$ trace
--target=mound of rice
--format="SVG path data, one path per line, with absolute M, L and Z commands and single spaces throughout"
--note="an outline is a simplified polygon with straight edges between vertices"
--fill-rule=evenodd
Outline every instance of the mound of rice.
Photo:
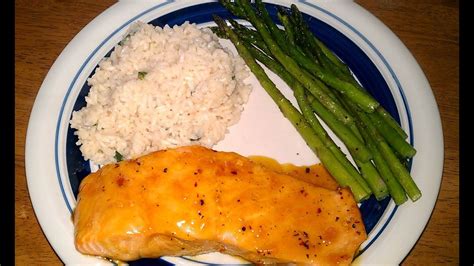
M 156 150 L 194 144 L 210 147 L 223 139 L 229 126 L 237 122 L 252 88 L 243 82 L 249 75 L 248 68 L 240 57 L 223 48 L 214 34 L 208 29 L 199 29 L 196 25 L 187 23 L 179 26 L 161 28 L 139 22 L 132 26 L 127 37 L 116 47 L 109 57 L 102 60 L 93 75 L 88 81 L 91 88 L 86 98 L 86 107 L 74 112 L 70 123 L 79 139 L 77 143 L 85 159 L 90 160 L 97 164 L 115 163 L 117 152 L 125 159 L 133 158 Z

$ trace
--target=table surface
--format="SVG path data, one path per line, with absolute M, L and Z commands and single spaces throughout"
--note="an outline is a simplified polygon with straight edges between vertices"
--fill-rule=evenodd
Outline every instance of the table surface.
M 429 223 L 421 237 L 404 261 L 404 265 L 458 264 L 459 236 L 458 226 L 459 220 L 458 202 L 459 194 L 459 104 L 459 27 L 458 23 L 459 11 L 459 2 L 454 0 L 358 0 L 359 4 L 374 14 L 399 37 L 412 53 L 422 68 L 430 83 L 439 106 L 444 131 L 445 157 L 443 175 L 439 197 Z M 16 226 L 15 239 L 15 256 L 17 265 L 58 265 L 62 264 L 43 234 L 33 211 L 26 184 L 24 153 L 26 132 L 29 116 L 37 93 L 45 76 L 57 57 L 68 43 L 85 25 L 115 2 L 111 0 L 15 0 L 15 99 L 16 103 L 15 122 L 15 222 Z

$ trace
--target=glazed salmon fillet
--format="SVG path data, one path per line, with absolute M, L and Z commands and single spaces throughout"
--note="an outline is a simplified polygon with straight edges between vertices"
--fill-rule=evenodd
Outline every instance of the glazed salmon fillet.
M 219 152 L 199 146 L 189 146 L 155 152 L 139 158 L 105 166 L 88 176 L 81 182 L 77 205 L 73 217 L 75 228 L 75 246 L 81 253 L 126 261 L 164 256 L 196 255 L 216 251 L 237 256 L 255 263 L 287 263 L 332 265 L 337 264 L 345 265 L 350 264 L 360 245 L 367 237 L 358 207 L 351 193 L 346 189 L 333 190 L 316 186 L 288 175 L 275 172 L 234 152 Z

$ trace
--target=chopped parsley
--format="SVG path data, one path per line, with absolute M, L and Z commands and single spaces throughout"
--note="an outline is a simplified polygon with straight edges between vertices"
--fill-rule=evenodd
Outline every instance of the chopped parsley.
M 119 162 L 123 160 L 123 155 L 121 154 L 117 151 L 115 151 L 115 153 L 114 158 L 115 158 L 117 162 Z
M 130 33 L 126 35 L 119 43 L 119 45 L 123 45 L 125 42 L 126 41 L 129 39 L 130 39 L 131 34 Z
M 143 80 L 148 73 L 146 72 L 138 72 L 138 79 Z

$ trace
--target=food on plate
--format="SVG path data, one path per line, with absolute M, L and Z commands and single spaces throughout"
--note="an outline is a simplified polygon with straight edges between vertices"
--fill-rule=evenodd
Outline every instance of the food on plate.
M 283 27 L 276 26 L 263 2 L 219 0 L 234 15 L 249 22 L 253 28 L 247 27 L 232 19 L 225 21 L 218 16 L 213 16 L 217 26 L 201 30 L 194 24 L 162 28 L 140 23 L 134 25 L 108 58 L 104 59 L 89 80 L 91 90 L 86 98 L 87 106 L 72 114 L 71 125 L 76 131 L 84 158 L 105 166 L 87 176 L 80 184 L 77 207 L 74 212 L 75 246 L 80 253 L 124 261 L 165 256 L 197 255 L 216 251 L 240 257 L 253 263 L 350 264 L 367 236 L 358 204 L 372 196 L 379 200 L 391 196 L 397 205 L 420 199 L 421 193 L 407 169 L 407 162 L 417 153 L 407 140 L 407 135 L 395 120 L 355 78 L 347 65 L 343 62 L 311 32 L 296 4 L 289 9 L 279 8 L 277 15 Z M 264 157 L 247 158 L 232 152 L 219 152 L 209 149 L 224 137 L 228 127 L 237 122 L 251 89 L 244 81 L 250 74 L 249 69 L 320 160 L 323 166 L 300 167 L 283 165 Z M 297 107 L 292 104 L 267 75 L 263 65 L 282 79 L 293 92 Z M 230 40 L 239 54 L 234 55 L 222 47 L 217 36 Z M 347 149 L 352 161 L 331 137 L 329 128 Z
M 262 156 L 247 156 L 250 160 L 267 168 L 275 172 L 282 174 L 289 175 L 297 179 L 307 182 L 316 186 L 326 188 L 330 190 L 336 190 L 340 187 L 339 185 L 325 168 L 319 163 L 314 165 L 308 166 L 297 166 L 293 164 L 289 163 L 281 164 L 274 159 L 268 157 Z
M 90 160 L 97 164 L 114 163 L 119 158 L 128 159 L 160 149 L 194 144 L 210 147 L 223 139 L 228 127 L 236 123 L 251 91 L 251 87 L 243 81 L 251 74 L 242 59 L 222 47 L 217 37 L 208 29 L 200 29 L 194 24 L 185 23 L 179 26 L 161 28 L 138 22 L 130 28 L 126 38 L 117 45 L 109 57 L 103 59 L 88 82 L 91 87 L 86 99 L 87 105 L 78 111 L 74 111 L 70 123 L 78 138 L 77 144 L 86 160 Z
M 292 4 L 291 9 L 279 8 L 277 15 L 284 29 L 280 29 L 271 18 L 265 5 L 261 0 L 256 0 L 254 6 L 247 0 L 232 1 L 228 0 L 219 0 L 221 4 L 234 15 L 249 22 L 255 29 L 248 28 L 229 18 L 230 26 L 223 19 L 215 14 L 214 19 L 218 26 L 211 29 L 220 36 L 231 40 L 244 60 L 266 91 L 276 103 L 286 118 L 290 121 L 324 165 L 341 186 L 350 188 L 357 201 L 361 202 L 373 194 L 378 201 L 390 195 L 398 206 L 407 201 L 407 196 L 413 201 L 419 200 L 421 193 L 406 167 L 407 162 L 415 155 L 416 151 L 406 139 L 407 135 L 394 119 L 390 115 L 353 76 L 349 68 L 318 39 L 310 30 L 297 6 Z M 298 104 L 299 110 L 281 93 L 257 61 L 281 77 L 293 91 Z M 351 162 L 327 133 L 320 120 L 324 121 L 329 128 L 336 134 L 346 147 L 354 160 L 356 166 Z
M 327 189 L 272 170 L 236 153 L 215 151 L 201 146 L 188 146 L 154 152 L 138 158 L 107 165 L 86 177 L 80 185 L 77 207 L 74 212 L 75 246 L 81 253 L 127 261 L 142 258 L 151 258 L 169 255 L 173 256 L 194 255 L 216 251 L 241 257 L 255 263 L 287 263 L 332 265 L 337 264 L 346 265 L 351 262 L 360 245 L 367 237 L 357 204 L 349 190 L 344 188 Z

